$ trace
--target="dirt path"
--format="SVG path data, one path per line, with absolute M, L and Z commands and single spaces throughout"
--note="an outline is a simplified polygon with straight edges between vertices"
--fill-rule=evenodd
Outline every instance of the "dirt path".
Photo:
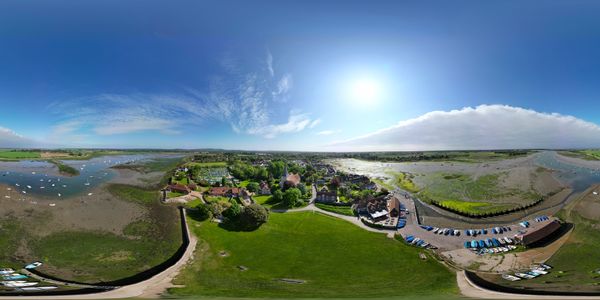
M 190 233 L 184 211 L 183 217 L 187 228 L 188 236 L 190 242 L 186 250 L 180 260 L 164 271 L 144 281 L 134 284 L 120 287 L 109 291 L 90 294 L 74 295 L 40 296 L 0 296 L 0 299 L 88 299 L 113 299 L 139 297 L 144 298 L 158 298 L 168 288 L 173 286 L 172 281 L 179 272 L 190 260 L 193 256 L 197 243 L 197 239 L 194 235 Z

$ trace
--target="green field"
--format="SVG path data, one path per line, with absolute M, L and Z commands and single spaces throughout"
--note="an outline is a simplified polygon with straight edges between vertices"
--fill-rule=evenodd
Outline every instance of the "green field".
M 0 159 L 27 159 L 40 158 L 40 152 L 36 151 L 14 151 L 0 150 Z
M 189 218 L 190 227 L 199 239 L 195 260 L 175 279 L 174 283 L 185 287 L 169 289 L 170 293 L 176 296 L 237 297 L 264 298 L 314 298 L 349 297 L 353 298 L 376 297 L 414 297 L 418 296 L 453 297 L 457 294 L 455 274 L 431 258 L 421 260 L 418 254 L 421 250 L 407 246 L 403 243 L 380 234 L 369 232 L 339 219 L 313 213 L 303 212 L 299 213 L 271 214 L 268 222 L 255 232 L 238 232 L 228 231 L 209 221 L 199 222 Z M 285 283 L 281 279 L 299 280 L 304 283 Z
M 315 206 L 326 211 L 333 212 L 338 214 L 350 216 L 354 216 L 354 212 L 350 206 L 339 206 L 331 205 L 320 203 L 315 203 Z

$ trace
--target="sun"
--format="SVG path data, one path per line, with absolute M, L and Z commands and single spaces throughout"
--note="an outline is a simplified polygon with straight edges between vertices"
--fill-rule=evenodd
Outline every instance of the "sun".
M 354 102 L 358 104 L 374 104 L 380 100 L 382 92 L 382 87 L 380 82 L 372 78 L 361 78 L 355 80 L 350 83 L 348 90 L 350 98 Z

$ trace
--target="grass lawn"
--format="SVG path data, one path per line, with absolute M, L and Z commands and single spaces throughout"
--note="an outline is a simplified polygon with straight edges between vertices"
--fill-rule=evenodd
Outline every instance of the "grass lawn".
M 185 195 L 184 193 L 178 192 L 168 192 L 167 194 L 167 198 L 174 198 L 179 197 Z
M 228 231 L 211 222 L 199 222 L 189 219 L 194 234 L 199 237 L 195 260 L 173 282 L 186 287 L 169 289 L 170 293 L 177 296 L 238 297 L 267 298 L 279 297 L 288 298 L 317 297 L 321 298 L 342 297 L 358 298 L 395 296 L 400 297 L 427 295 L 441 297 L 457 295 L 455 274 L 432 259 L 420 260 L 418 253 L 422 251 L 377 233 L 368 232 L 341 220 L 315 213 L 302 212 L 300 213 L 271 214 L 268 222 L 255 232 L 236 232 Z M 281 278 L 303 280 L 303 284 L 284 283 Z M 237 266 L 245 266 L 247 270 L 241 271 Z M 227 255 L 218 255 L 223 250 Z
M 36 158 L 40 158 L 40 152 L 34 151 L 14 151 L 0 150 L 0 159 L 19 159 Z
M 350 206 L 339 206 L 331 205 L 320 203 L 315 203 L 315 206 L 326 211 L 332 212 L 344 215 L 350 216 L 354 216 L 353 210 L 352 210 Z
M 229 202 L 229 198 L 220 196 L 211 196 L 205 195 L 207 196 L 204 196 L 205 201 L 210 202 Z

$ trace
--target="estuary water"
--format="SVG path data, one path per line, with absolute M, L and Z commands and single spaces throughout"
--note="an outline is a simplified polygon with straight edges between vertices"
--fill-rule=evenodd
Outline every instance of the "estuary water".
M 600 183 L 600 162 L 590 161 L 582 162 L 582 164 L 575 164 L 559 159 L 559 154 L 553 151 L 546 151 L 536 154 L 535 161 L 536 164 L 543 167 L 554 170 L 554 176 L 562 183 L 571 187 L 575 193 L 582 192 L 594 184 Z
M 26 160 L 10 162 L 0 162 L 0 183 L 9 186 L 5 189 L 10 189 L 14 193 L 40 196 L 57 199 L 70 197 L 87 195 L 91 190 L 115 177 L 118 173 L 111 167 L 116 165 L 144 161 L 164 157 L 164 154 L 138 154 L 134 155 L 103 156 L 85 160 L 65 160 L 61 162 L 76 169 L 81 173 L 77 176 L 67 176 L 59 174 L 58 169 L 55 165 L 44 161 L 30 161 Z

